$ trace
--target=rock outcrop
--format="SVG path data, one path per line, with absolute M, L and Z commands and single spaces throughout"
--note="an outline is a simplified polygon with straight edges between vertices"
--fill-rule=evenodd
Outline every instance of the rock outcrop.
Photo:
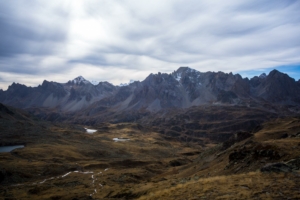
M 291 166 L 284 163 L 279 162 L 277 163 L 269 163 L 264 166 L 261 168 L 261 172 L 292 172 L 292 168 Z

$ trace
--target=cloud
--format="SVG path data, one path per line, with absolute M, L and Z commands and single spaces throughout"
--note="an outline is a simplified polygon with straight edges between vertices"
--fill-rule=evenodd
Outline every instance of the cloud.
M 6 57 L 21 54 L 46 55 L 53 53 L 60 43 L 64 42 L 68 33 L 66 26 L 66 22 L 67 14 L 62 11 L 56 6 L 48 4 L 44 5 L 36 1 L 31 1 L 29 4 L 28 1 L 11 1 L 9 2 L 0 2 L 0 17 L 0 36 L 1 34 L 0 43 L 0 57 Z M 45 5 L 48 9 L 43 9 Z
M 243 1 L 234 0 L 224 1 L 195 0 L 187 1 L 180 0 L 150 1 L 127 0 L 101 1 L 97 0 L 31 1 L 17 0 L 19 1 L 0 1 L 0 76 L 5 73 L 5 77 L 1 77 L 0 87 L 5 88 L 10 80 L 30 75 L 32 81 L 23 83 L 37 85 L 41 78 L 56 81 L 66 81 L 80 75 L 92 80 L 106 80 L 114 83 L 127 82 L 131 79 L 142 80 L 150 73 L 165 72 L 169 73 L 175 70 L 180 66 L 189 66 L 200 71 L 221 71 L 247 74 L 252 77 L 251 71 L 267 70 L 281 66 L 293 66 L 300 63 L 300 42 L 299 38 L 300 30 L 300 2 L 293 0 L 281 1 L 277 0 L 271 1 L 267 0 Z

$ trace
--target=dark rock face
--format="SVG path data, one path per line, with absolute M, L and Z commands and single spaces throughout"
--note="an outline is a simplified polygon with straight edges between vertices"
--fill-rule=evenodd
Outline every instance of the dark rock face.
M 284 163 L 282 163 L 278 162 L 280 163 L 269 163 L 264 166 L 260 169 L 262 173 L 263 172 L 291 172 L 293 171 L 291 166 L 288 165 Z
M 8 90 L 1 93 L 0 100 L 3 103 L 15 106 L 16 107 L 24 107 L 31 103 L 28 101 L 28 97 L 30 93 L 31 94 L 35 93 L 34 89 L 21 84 L 15 83 L 12 84 L 12 85 L 8 87 Z M 31 102 L 33 99 L 34 98 L 30 98 Z
M 239 97 L 233 92 L 231 91 L 225 91 L 223 90 L 219 92 L 217 96 L 217 100 L 223 103 L 228 103 L 230 104 L 235 102 L 233 101 Z
M 281 159 L 284 154 L 280 153 L 276 148 L 276 147 L 269 145 L 262 145 L 259 143 L 254 142 L 250 140 L 248 141 L 248 145 L 244 145 L 244 146 L 237 149 L 229 155 L 229 163 L 236 163 L 234 162 L 241 163 L 247 163 L 249 164 L 253 162 L 261 162 L 259 161 L 266 162 L 275 162 Z
M 173 167 L 180 166 L 184 165 L 188 163 L 188 161 L 183 159 L 177 159 L 175 160 L 171 160 L 169 163 L 169 165 Z
M 61 98 L 67 95 L 67 92 L 66 92 L 61 84 L 53 82 L 49 82 L 45 80 L 44 81 L 41 87 L 39 88 L 42 88 L 45 92 L 52 93 L 54 97 Z
M 229 156 L 229 160 L 230 162 L 234 162 L 244 160 L 247 158 L 251 158 L 250 160 L 268 159 L 269 160 L 278 160 L 280 157 L 279 153 L 277 151 L 271 150 L 261 149 L 263 150 L 257 150 L 253 149 L 255 150 L 244 150 L 236 151 L 230 154 Z
M 152 103 L 157 100 L 160 107 L 166 108 L 173 107 L 182 107 L 182 99 L 180 90 L 176 86 L 177 82 L 171 75 L 158 73 L 157 75 L 152 74 L 147 77 L 134 91 L 133 98 L 129 105 L 136 105 L 136 108 L 146 108 Z
M 270 72 L 270 74 L 265 78 L 261 78 L 255 77 L 249 81 L 252 86 L 252 94 L 253 96 L 262 98 L 266 100 L 267 101 L 274 103 L 299 103 L 300 97 L 299 88 L 300 90 L 299 85 L 295 80 L 291 78 L 286 74 L 280 72 L 276 70 L 274 70 Z
M 222 145 L 222 149 L 224 149 L 224 150 L 228 148 L 237 142 L 239 142 L 248 138 L 252 136 L 253 136 L 253 134 L 246 132 L 239 132 L 235 134 L 230 138 L 228 139 L 230 140 L 225 141 Z M 235 157 L 234 154 L 233 157 Z
M 241 151 L 237 152 L 238 151 L 231 153 L 229 156 L 229 161 L 232 162 L 242 160 L 246 158 L 249 153 L 250 155 L 250 152 L 248 151 Z
M 12 115 L 14 114 L 12 111 L 2 104 L 0 102 L 0 113 L 2 113 Z

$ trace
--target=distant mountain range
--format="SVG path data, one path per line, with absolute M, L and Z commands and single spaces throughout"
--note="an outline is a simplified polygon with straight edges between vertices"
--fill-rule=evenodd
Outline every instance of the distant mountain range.
M 276 70 L 271 71 L 268 75 L 264 74 L 249 79 L 243 78 L 238 74 L 218 72 L 209 72 L 203 73 L 187 67 L 180 67 L 179 69 L 170 74 L 161 73 L 155 74 L 150 74 L 143 82 L 136 81 L 124 86 L 115 86 L 107 82 L 99 82 L 99 84 L 95 85 L 80 76 L 66 83 L 60 83 L 45 81 L 37 87 L 28 87 L 18 83 L 14 83 L 5 91 L 0 90 L 0 102 L 9 105 L 20 108 L 46 108 L 57 109 L 61 111 L 78 111 L 84 109 L 102 110 L 105 108 L 113 108 L 116 110 L 135 110 L 144 109 L 152 112 L 156 112 L 162 109 L 175 107 L 176 108 L 187 108 L 194 106 L 209 104 L 221 104 L 244 105 L 250 106 L 253 102 L 278 104 L 285 105 L 300 105 L 300 81 L 296 81 L 287 75 Z

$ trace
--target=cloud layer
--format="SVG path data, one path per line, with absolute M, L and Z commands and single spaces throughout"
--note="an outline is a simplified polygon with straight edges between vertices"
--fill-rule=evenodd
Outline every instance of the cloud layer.
M 18 82 L 30 85 L 38 85 L 44 79 L 63 82 L 81 75 L 90 80 L 107 81 L 117 84 L 133 79 L 142 80 L 150 73 L 165 72 L 169 73 L 175 70 L 180 66 L 189 66 L 200 71 L 221 71 L 239 73 L 250 76 L 255 71 L 264 71 L 279 67 L 283 69 L 300 64 L 300 14 L 300 2 L 295 0 L 267 0 L 242 1 L 234 0 L 225 1 L 193 0 L 189 1 L 177 0 L 153 1 L 122 0 L 103 1 L 95 0 L 82 0 L 74 1 L 70 0 L 34 1 L 17 0 L 15 1 L 0 1 L 0 88 L 6 89 L 12 82 Z M 300 77 L 299 73 L 295 69 L 291 75 Z

